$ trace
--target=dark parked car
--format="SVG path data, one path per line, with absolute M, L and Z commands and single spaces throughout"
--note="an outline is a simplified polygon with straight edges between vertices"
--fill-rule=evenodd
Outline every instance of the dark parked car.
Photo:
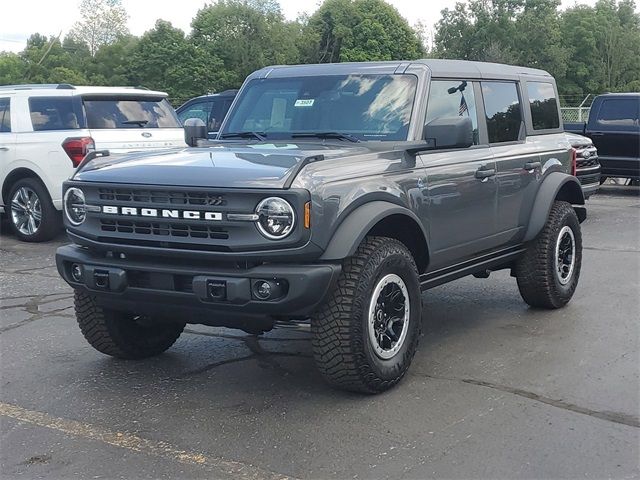
M 597 149 L 601 168 L 601 175 L 603 179 L 610 177 L 622 177 L 634 179 L 640 179 L 640 93 L 611 93 L 597 96 L 592 103 L 587 123 L 565 123 L 565 131 L 575 133 L 586 136 L 592 139 Z
M 217 136 L 218 131 L 238 91 L 239 90 L 227 90 L 220 93 L 200 96 L 189 100 L 175 110 L 182 125 L 187 120 L 191 118 L 197 118 L 203 121 L 207 127 L 208 134 L 208 138 L 213 139 Z
M 271 329 L 276 321 L 296 324 L 309 318 L 315 361 L 321 373 L 334 386 L 362 392 L 379 392 L 394 386 L 408 370 L 418 344 L 422 323 L 422 291 L 467 275 L 485 278 L 494 270 L 510 269 L 524 300 L 533 307 L 555 309 L 568 304 L 579 282 L 582 254 L 581 222 L 586 218 L 582 188 L 571 172 L 575 158 L 562 126 L 555 80 L 542 70 L 448 59 L 268 67 L 248 76 L 221 128 L 218 142 L 190 140 L 207 136 L 205 127 L 189 123 L 184 130 L 194 148 L 116 158 L 89 156 L 64 189 L 66 227 L 73 244 L 57 249 L 57 270 L 75 290 L 76 317 L 87 341 L 100 352 L 129 360 L 150 357 L 169 349 L 188 323 L 220 325 L 256 333 Z

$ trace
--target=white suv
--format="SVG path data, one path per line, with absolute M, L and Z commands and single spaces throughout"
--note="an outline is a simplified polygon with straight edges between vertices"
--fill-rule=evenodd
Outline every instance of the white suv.
M 8 215 L 10 225 L 19 239 L 26 241 L 43 241 L 52 238 L 59 229 L 62 204 L 62 182 L 67 179 L 90 150 L 108 150 L 113 154 L 150 149 L 185 147 L 184 133 L 173 109 L 166 99 L 166 93 L 137 88 L 117 87 L 84 87 L 61 84 L 57 85 L 26 85 L 0 86 L 0 212 Z

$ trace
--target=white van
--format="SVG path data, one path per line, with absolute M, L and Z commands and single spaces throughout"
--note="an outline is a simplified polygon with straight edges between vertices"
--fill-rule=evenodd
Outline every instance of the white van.
M 59 84 L 55 85 L 24 85 L 0 86 L 0 212 L 8 215 L 10 225 L 19 239 L 26 241 L 43 241 L 52 238 L 58 232 L 62 202 L 62 182 L 67 179 L 90 150 L 109 150 L 112 155 L 140 150 L 185 147 L 184 134 L 174 110 L 168 102 L 166 93 L 139 88 L 117 87 L 87 87 Z

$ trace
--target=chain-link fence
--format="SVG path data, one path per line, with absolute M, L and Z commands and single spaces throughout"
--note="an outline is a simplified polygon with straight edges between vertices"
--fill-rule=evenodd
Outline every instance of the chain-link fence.
M 590 107 L 562 107 L 561 109 L 562 117 L 564 122 L 586 122 L 588 118 L 590 110 Z

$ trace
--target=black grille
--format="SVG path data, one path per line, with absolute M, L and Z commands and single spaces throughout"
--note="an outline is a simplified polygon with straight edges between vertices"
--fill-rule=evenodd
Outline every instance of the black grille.
M 221 206 L 226 205 L 226 201 L 223 196 L 209 192 L 185 191 L 172 191 L 141 189 L 115 188 L 100 188 L 98 192 L 100 200 L 131 202 L 137 202 L 149 204 L 180 205 L 209 206 Z
M 597 157 L 593 157 L 587 159 L 577 158 L 576 163 L 577 168 L 587 168 L 594 167 L 599 165 L 598 159 Z
M 225 240 L 229 238 L 228 232 L 222 228 L 205 225 L 196 225 L 176 223 L 140 221 L 136 220 L 117 220 L 100 218 L 101 230 L 105 232 L 112 232 L 154 236 L 163 237 L 176 237 Z

